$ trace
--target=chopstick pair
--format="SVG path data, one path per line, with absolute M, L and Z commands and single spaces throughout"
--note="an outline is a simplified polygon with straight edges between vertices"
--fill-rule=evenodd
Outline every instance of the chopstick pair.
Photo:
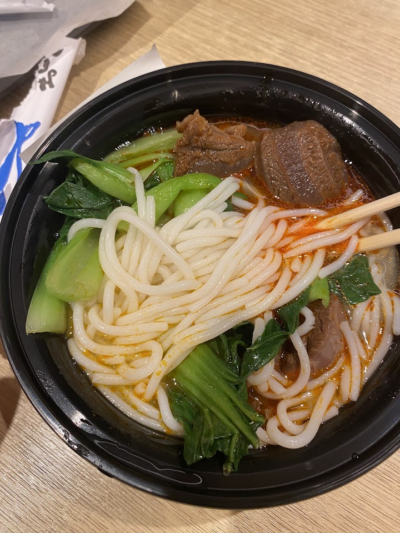
M 386 197 L 350 210 L 321 221 L 315 226 L 319 229 L 336 229 L 353 223 L 367 217 L 378 214 L 396 207 L 400 206 L 400 192 L 398 192 Z M 366 252 L 400 244 L 400 229 L 366 237 L 360 239 L 357 252 Z

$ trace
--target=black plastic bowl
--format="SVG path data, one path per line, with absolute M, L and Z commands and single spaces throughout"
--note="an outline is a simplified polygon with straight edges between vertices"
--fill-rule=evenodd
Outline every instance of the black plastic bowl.
M 365 387 L 358 402 L 341 408 L 339 416 L 324 424 L 311 444 L 299 450 L 288 450 L 274 446 L 254 451 L 241 462 L 239 472 L 226 477 L 222 475 L 220 458 L 203 461 L 190 468 L 185 466 L 179 441 L 142 428 L 115 409 L 89 382 L 82 371 L 74 364 L 61 337 L 41 338 L 25 335 L 25 320 L 31 292 L 49 249 L 55 231 L 60 227 L 62 219 L 44 205 L 43 198 L 65 178 L 62 165 L 49 163 L 43 166 L 28 166 L 18 182 L 9 201 L 0 227 L 1 333 L 12 367 L 29 399 L 47 422 L 77 453 L 86 458 L 106 474 L 154 494 L 190 504 L 229 508 L 251 508 L 284 504 L 318 495 L 356 478 L 386 458 L 398 448 L 400 443 L 400 347 L 397 339 L 381 366 Z M 198 107 L 204 115 L 227 115 L 252 117 L 286 123 L 296 120 L 315 119 L 327 127 L 338 140 L 345 156 L 361 173 L 378 197 L 400 190 L 400 130 L 380 113 L 364 102 L 338 87 L 308 75 L 275 66 L 241 62 L 213 62 L 178 66 L 140 77 L 111 90 L 86 105 L 60 126 L 36 153 L 36 158 L 50 150 L 72 149 L 94 158 L 100 158 L 121 143 L 133 138 L 148 126 L 170 125 Z M 391 211 L 391 217 L 396 227 L 400 225 L 400 211 Z

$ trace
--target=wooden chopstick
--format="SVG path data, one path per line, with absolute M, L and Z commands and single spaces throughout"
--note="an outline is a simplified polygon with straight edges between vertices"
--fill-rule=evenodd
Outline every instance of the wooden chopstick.
M 400 192 L 398 192 L 386 197 L 339 214 L 320 221 L 315 227 L 319 229 L 333 229 L 348 225 L 361 219 L 370 216 L 392 209 L 396 207 L 400 206 Z
M 400 229 L 394 230 L 377 234 L 366 237 L 360 239 L 358 245 L 357 252 L 366 252 L 400 244 Z

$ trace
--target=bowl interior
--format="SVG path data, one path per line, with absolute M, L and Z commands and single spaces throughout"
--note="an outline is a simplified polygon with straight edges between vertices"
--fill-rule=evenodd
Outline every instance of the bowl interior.
M 43 166 L 28 166 L 11 197 L 1 226 L 0 237 L 1 321 L 4 344 L 16 374 L 36 408 L 69 445 L 109 475 L 117 477 L 135 486 L 162 496 L 194 504 L 241 508 L 282 504 L 318 494 L 352 479 L 373 466 L 399 446 L 400 370 L 400 340 L 395 340 L 384 362 L 363 390 L 359 400 L 342 408 L 339 416 L 324 424 L 311 444 L 299 450 L 290 450 L 274 447 L 254 451 L 241 463 L 239 472 L 228 477 L 222 475 L 220 458 L 201 462 L 189 468 L 184 465 L 179 439 L 165 437 L 138 425 L 113 407 L 89 382 L 84 374 L 72 360 L 61 337 L 27 337 L 24 328 L 28 304 L 39 273 L 63 219 L 46 207 L 42 199 L 64 179 L 67 169 L 60 164 L 47 163 Z M 254 64 L 220 62 L 177 67 L 141 77 L 108 92 L 86 106 L 62 125 L 41 148 L 36 156 L 50 150 L 71 149 L 94 158 L 101 158 L 117 146 L 137 136 L 148 126 L 169 126 L 197 108 L 204 115 L 248 117 L 285 124 L 297 120 L 313 119 L 323 124 L 339 140 L 345 159 L 353 163 L 378 197 L 400 190 L 400 132 L 394 125 L 374 109 L 346 92 L 316 78 L 282 68 Z M 396 227 L 400 227 L 400 210 L 392 210 L 389 216 Z

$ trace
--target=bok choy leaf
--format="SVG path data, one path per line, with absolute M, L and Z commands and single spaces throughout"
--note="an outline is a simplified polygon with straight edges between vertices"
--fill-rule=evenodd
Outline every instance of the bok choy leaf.
M 95 218 L 106 219 L 111 212 L 122 203 L 120 201 L 104 192 L 92 184 L 77 172 L 71 169 L 66 179 L 62 184 L 52 191 L 50 195 L 44 198 L 47 205 L 53 210 L 73 218 Z
M 136 195 L 135 188 L 133 184 L 134 178 L 133 174 L 119 165 L 103 161 L 94 160 L 78 154 L 70 150 L 49 152 L 33 163 L 38 164 L 61 158 L 67 158 L 69 161 L 68 166 L 81 174 L 94 185 L 102 191 L 113 197 L 117 198 L 127 204 L 133 204 L 136 200 Z
M 237 469 L 240 459 L 248 453 L 249 444 L 256 448 L 258 444 L 256 430 L 266 420 L 248 405 L 245 381 L 222 360 L 209 345 L 204 344 L 197 347 L 171 374 L 175 384 L 170 386 L 168 390 L 173 416 L 183 424 L 185 433 L 184 448 L 184 458 L 188 465 L 204 458 L 209 458 L 221 451 L 225 456 L 224 473 L 228 474 Z
M 369 269 L 368 258 L 364 255 L 356 255 L 343 267 L 328 278 L 330 291 L 339 296 L 342 300 L 351 305 L 357 304 L 367 300 L 371 296 L 377 295 L 381 293 L 380 289 L 374 282 Z

